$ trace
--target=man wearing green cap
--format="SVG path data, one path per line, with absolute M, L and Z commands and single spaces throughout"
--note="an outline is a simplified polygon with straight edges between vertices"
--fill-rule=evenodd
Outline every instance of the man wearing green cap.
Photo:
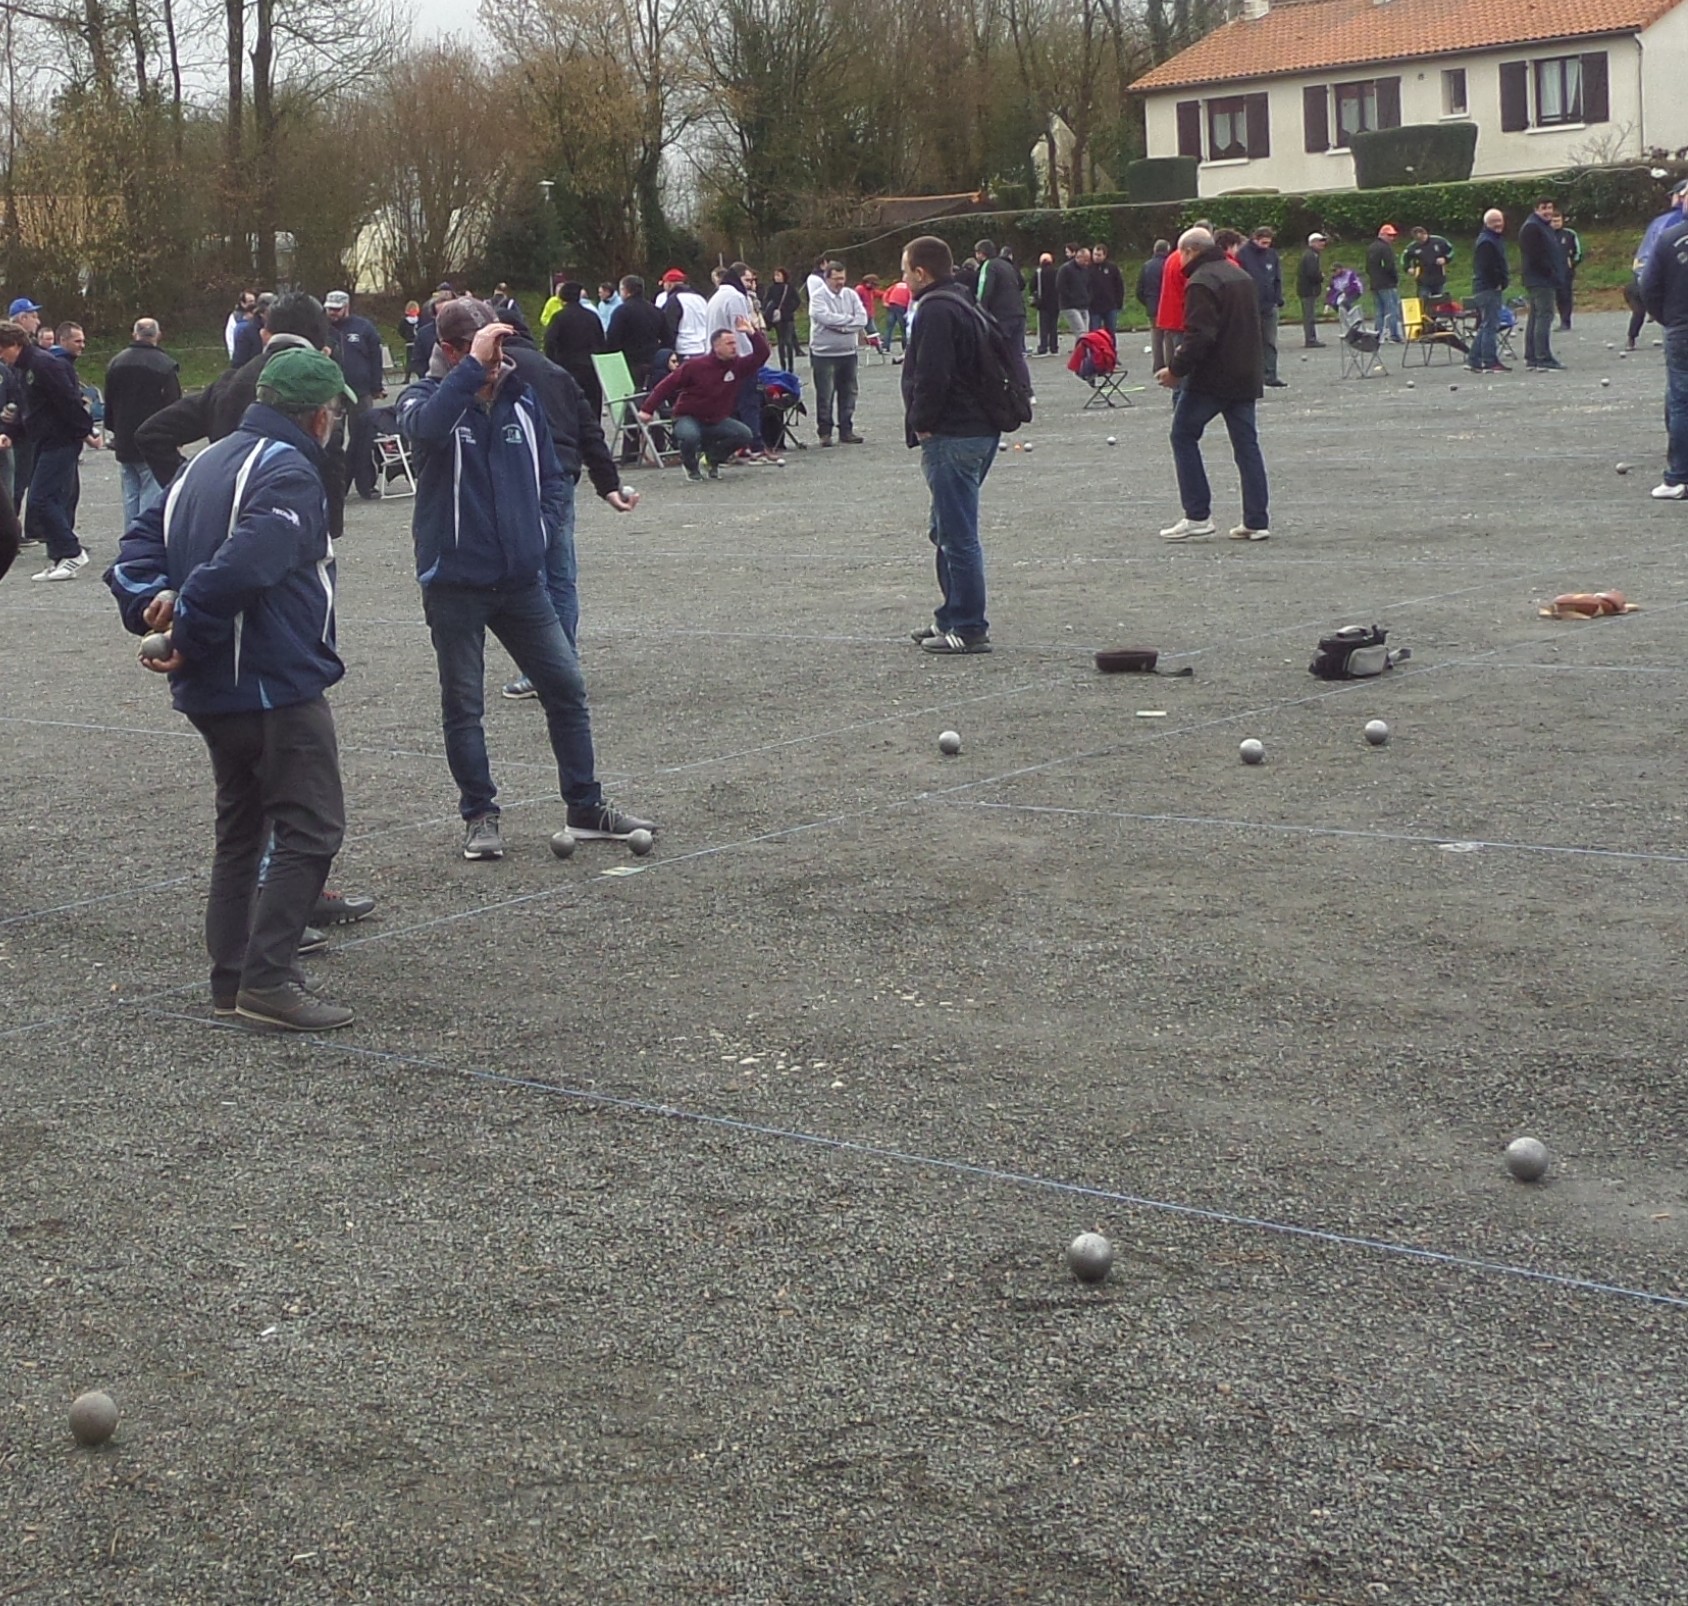
M 323 1031 L 350 1024 L 353 1012 L 308 993 L 296 961 L 301 935 L 344 835 L 344 808 L 334 724 L 324 693 L 345 673 L 335 645 L 335 567 L 329 534 L 323 447 L 352 397 L 334 360 L 317 351 L 293 348 L 269 360 L 238 430 L 196 456 L 172 484 L 168 499 L 144 513 L 123 538 L 118 560 L 104 576 L 131 633 L 164 632 L 168 651 L 141 664 L 170 677 L 173 703 L 200 731 L 210 752 L 217 794 L 216 844 L 205 917 L 214 1010 L 278 1030 Z M 275 844 L 267 879 L 259 886 L 259 865 L 273 824 Z

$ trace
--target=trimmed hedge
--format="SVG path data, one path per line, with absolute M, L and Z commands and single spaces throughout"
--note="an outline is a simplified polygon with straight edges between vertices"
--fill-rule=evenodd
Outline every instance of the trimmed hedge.
M 1362 191 L 1413 185 L 1464 183 L 1471 179 L 1478 135 L 1476 123 L 1418 124 L 1355 134 L 1350 138 L 1357 185 Z
M 1177 156 L 1141 159 L 1128 164 L 1125 174 L 1125 188 L 1130 202 L 1134 204 L 1150 204 L 1190 199 L 1198 194 L 1198 163 L 1195 157 Z

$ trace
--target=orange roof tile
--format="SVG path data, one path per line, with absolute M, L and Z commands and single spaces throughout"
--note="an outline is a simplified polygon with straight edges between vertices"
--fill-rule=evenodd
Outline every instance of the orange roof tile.
M 1674 8 L 1681 0 L 1382 0 L 1279 0 L 1264 17 L 1234 19 L 1134 82 L 1132 90 L 1141 92 L 1426 57 L 1587 36 L 1638 32 Z

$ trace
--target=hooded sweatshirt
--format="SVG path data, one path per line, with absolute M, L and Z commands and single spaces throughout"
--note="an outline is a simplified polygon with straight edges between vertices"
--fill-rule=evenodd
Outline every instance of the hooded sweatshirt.
M 759 333 L 750 337 L 751 351 L 725 363 L 712 352 L 685 362 L 664 377 L 646 399 L 642 411 L 656 416 L 666 403 L 673 402 L 673 417 L 691 417 L 704 425 L 719 424 L 735 414 L 739 391 L 745 378 L 758 372 L 771 353 L 766 339 Z

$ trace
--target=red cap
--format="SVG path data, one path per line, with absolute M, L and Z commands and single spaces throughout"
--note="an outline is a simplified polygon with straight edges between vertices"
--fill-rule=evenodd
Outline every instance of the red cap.
M 1380 229 L 1380 234 L 1388 237 L 1393 238 L 1398 236 L 1398 231 L 1394 225 L 1386 222 Z
M 662 276 L 661 283 L 666 284 L 681 283 L 686 281 L 687 277 L 685 272 L 677 268 L 671 268 Z

